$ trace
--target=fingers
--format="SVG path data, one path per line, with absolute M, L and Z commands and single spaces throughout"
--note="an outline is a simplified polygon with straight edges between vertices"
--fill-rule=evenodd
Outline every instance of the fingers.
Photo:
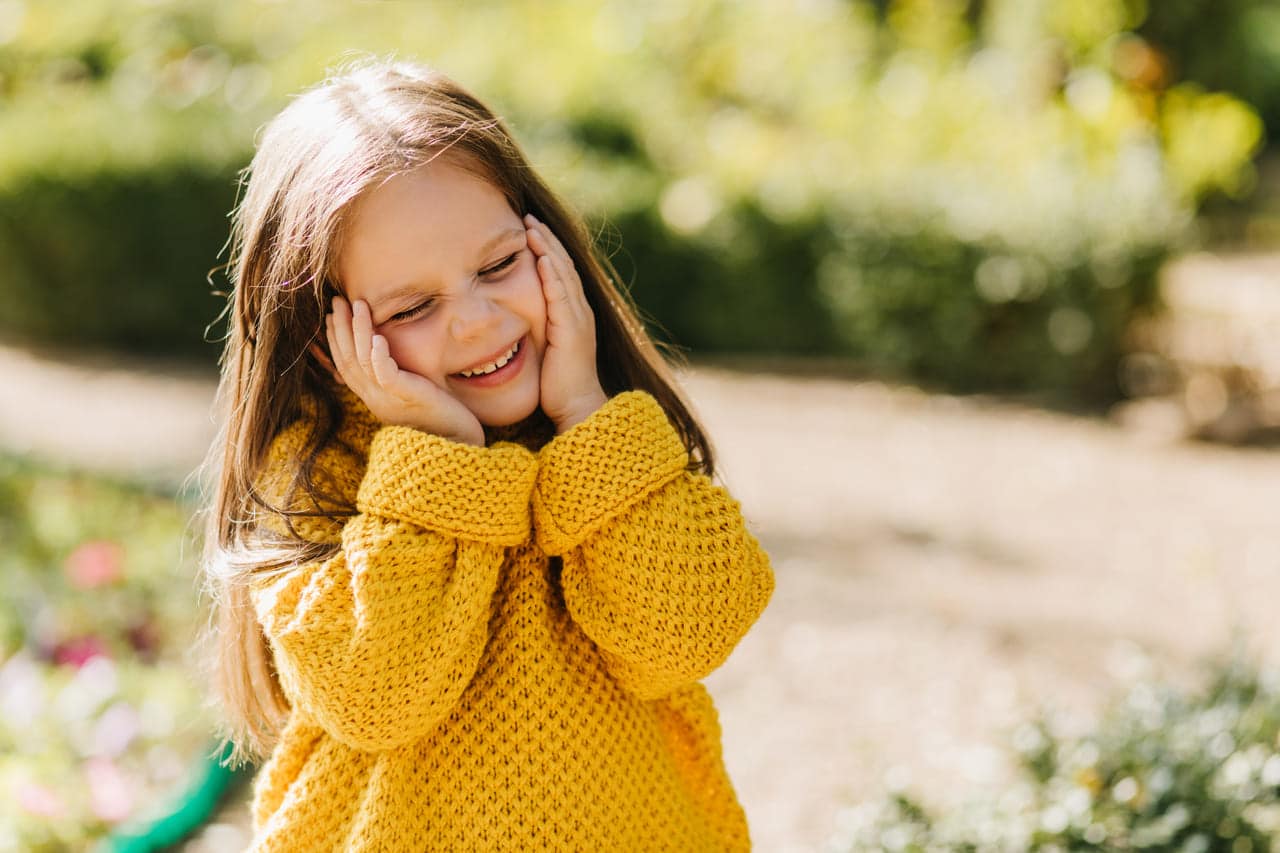
M 563 275 L 552 259 L 547 254 L 537 258 L 537 264 L 539 275 L 545 286 L 547 298 L 566 305 L 570 300 L 569 289 L 564 280 Z
M 362 396 L 371 388 L 381 383 L 374 365 L 373 344 L 375 338 L 367 305 L 359 299 L 351 306 L 341 296 L 333 299 L 333 311 L 326 316 L 326 333 L 335 366 L 342 381 Z M 385 359 L 391 363 L 390 371 L 383 363 L 380 370 L 383 376 L 391 374 L 398 368 L 386 350 L 386 340 L 382 339 Z
M 546 288 L 548 299 L 567 305 L 579 315 L 590 312 L 583 285 L 572 259 L 563 245 L 545 224 L 529 213 L 524 219 L 529 236 L 530 246 L 535 252 L 538 270 Z
M 567 251 L 546 225 L 542 223 L 530 214 L 525 217 L 527 227 L 534 245 L 530 245 L 538 256 L 539 265 L 555 275 L 565 287 L 567 291 L 572 289 L 573 284 L 581 285 L 575 266 Z
M 342 378 L 356 382 L 354 389 L 363 397 L 378 392 L 403 397 L 404 386 L 402 371 L 390 353 L 389 344 L 385 336 L 374 333 L 368 307 L 362 300 L 358 300 L 348 309 L 344 300 L 335 299 L 334 312 L 326 317 L 331 350 L 341 353 Z
M 399 367 L 390 355 L 388 342 L 383 335 L 375 335 L 372 340 L 370 358 L 372 375 L 378 384 L 385 390 L 393 391 L 399 377 Z
M 450 396 L 447 390 L 428 379 L 398 365 L 391 353 L 388 338 L 375 332 L 367 304 L 359 300 L 350 305 L 339 296 L 333 300 L 333 311 L 326 316 L 326 331 L 333 360 L 342 380 L 382 423 L 409 426 L 458 441 L 484 446 L 484 431 L 475 415 L 460 402 Z
M 336 296 L 333 301 L 333 311 L 326 318 L 326 326 L 330 341 L 330 350 L 336 365 L 345 377 L 349 378 L 350 369 L 354 362 L 354 346 L 351 338 L 349 309 L 345 300 Z
M 370 313 L 367 303 L 362 300 L 356 300 L 351 307 L 352 321 L 351 326 L 356 358 L 365 374 L 374 377 L 372 362 L 372 340 L 374 335 Z

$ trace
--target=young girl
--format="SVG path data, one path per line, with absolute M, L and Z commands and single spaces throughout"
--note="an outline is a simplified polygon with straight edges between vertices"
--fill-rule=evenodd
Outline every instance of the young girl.
M 749 850 L 747 822 L 723 766 L 716 709 L 700 680 L 721 664 L 766 606 L 774 586 L 772 569 L 729 494 L 713 484 L 710 446 L 605 259 L 593 253 L 583 225 L 538 178 L 501 122 L 475 98 L 436 72 L 409 64 L 380 61 L 360 65 L 297 97 L 264 131 L 234 218 L 231 261 L 234 286 L 220 395 L 223 413 L 206 567 L 217 614 L 215 683 L 238 759 L 267 757 L 253 784 L 254 851 Z

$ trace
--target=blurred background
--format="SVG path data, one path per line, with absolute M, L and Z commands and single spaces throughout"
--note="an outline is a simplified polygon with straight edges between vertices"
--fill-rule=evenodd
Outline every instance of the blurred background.
M 1280 591 L 1280 456 L 1280 148 L 1280 6 L 1271 0 L 694 0 L 428 3 L 259 0 L 0 0 L 0 625 L 0 851 L 244 849 L 250 769 L 232 774 L 211 757 L 213 716 L 193 663 L 198 597 L 195 469 L 210 439 L 229 219 L 258 128 L 300 90 L 350 58 L 387 52 L 437 65 L 496 107 L 548 181 L 584 212 L 660 338 L 689 356 L 682 376 L 721 453 L 723 475 L 773 559 L 779 585 L 770 609 L 708 685 L 720 706 L 726 758 L 760 850 L 1143 849 L 1248 853 L 1280 839 L 1280 647 L 1270 605 Z

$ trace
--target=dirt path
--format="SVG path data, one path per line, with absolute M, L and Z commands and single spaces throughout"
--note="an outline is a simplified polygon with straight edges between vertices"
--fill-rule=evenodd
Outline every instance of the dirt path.
M 1187 678 L 1199 658 L 1224 648 L 1236 623 L 1252 632 L 1257 649 L 1274 661 L 1280 654 L 1280 636 L 1270 612 L 1280 588 L 1280 533 L 1273 519 L 1280 494 L 1280 453 L 1156 442 L 1109 423 L 871 384 L 742 376 L 702 370 L 687 381 L 723 453 L 727 478 L 772 554 L 779 587 L 772 606 L 726 666 L 708 681 L 722 708 L 727 755 L 761 851 L 811 850 L 831 833 L 839 803 L 874 795 L 891 775 L 939 804 L 954 803 L 980 786 L 1003 778 L 1008 732 L 1040 702 L 1075 711 L 1080 720 L 1141 668 L 1145 658 L 1170 677 Z
M 891 778 L 943 806 L 1003 777 L 1006 734 L 1040 702 L 1071 710 L 1081 724 L 1113 690 L 1148 664 L 1175 678 L 1188 678 L 1197 659 L 1225 648 L 1233 625 L 1247 629 L 1257 652 L 1273 663 L 1280 657 L 1280 631 L 1268 616 L 1280 590 L 1280 532 L 1273 520 L 1280 501 L 1280 453 L 1164 442 L 1113 424 L 972 399 L 958 399 L 872 383 L 749 375 L 703 367 L 686 375 L 687 387 L 718 445 L 725 479 L 772 556 L 778 587 L 771 607 L 725 665 L 707 680 L 721 713 L 727 761 L 761 851 L 813 850 L 832 833 L 840 806 L 876 795 Z M 211 432 L 208 381 L 54 363 L 0 347 L 0 445 L 179 481 L 196 461 Z M 243 803 L 234 804 L 188 851 L 237 850 L 243 848 Z

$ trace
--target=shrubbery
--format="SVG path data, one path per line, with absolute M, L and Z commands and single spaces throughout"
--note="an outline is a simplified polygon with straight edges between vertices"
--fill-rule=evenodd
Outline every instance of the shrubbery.
M 203 279 L 225 238 L 226 214 L 234 199 L 234 175 L 229 169 L 213 170 L 190 163 L 135 171 L 103 170 L 77 181 L 61 175 L 28 175 L 0 199 L 0 257 L 5 271 L 0 276 L 0 296 L 6 299 L 4 325 L 24 337 L 76 346 L 105 346 L 133 352 L 174 353 L 212 361 L 218 352 L 203 334 L 223 305 Z M 112 225 L 122 217 L 128 226 Z
M 1000 795 L 974 801 L 951 813 L 935 816 L 906 794 L 847 810 L 826 849 L 831 853 L 859 851 L 901 851 L 907 853 L 1013 853 L 1088 850 L 1176 851 L 1184 853 L 1257 853 L 1276 849 L 1280 826 L 1280 675 L 1234 660 L 1218 667 L 1204 690 L 1189 695 L 1158 683 L 1140 682 L 1107 711 L 1093 734 L 1063 737 L 1047 717 L 1027 724 L 1015 735 L 1022 777 Z
M 1162 0 L 1149 4 L 1150 12 L 1138 32 L 1160 46 L 1168 56 L 1168 73 L 1211 89 L 1230 91 L 1247 101 L 1258 110 L 1273 138 L 1280 129 L 1280 6 L 1270 0 Z
M 1079 398 L 1113 396 L 1122 332 L 1133 313 L 1152 308 L 1154 269 L 1185 236 L 1198 202 L 1211 193 L 1243 191 L 1261 123 L 1243 103 L 1152 76 L 1160 55 L 1134 32 L 1144 18 L 1127 0 L 834 2 L 602 5 L 580 1 L 362 7 L 332 1 L 307 5 L 311 27 L 299 28 L 290 3 L 117 3 L 31 4 L 14 40 L 0 49 L 0 299 L 25 308 L 0 315 L 8 332 L 165 349 L 209 350 L 191 342 L 218 311 L 204 278 L 225 238 L 236 172 L 248 162 L 254 128 L 352 48 L 425 59 L 453 74 L 499 107 L 551 182 L 582 207 L 615 246 L 638 300 L 677 341 L 696 350 L 847 354 L 884 373 L 968 388 L 1046 389 Z M 140 294 L 128 311 L 118 306 L 127 288 Z

